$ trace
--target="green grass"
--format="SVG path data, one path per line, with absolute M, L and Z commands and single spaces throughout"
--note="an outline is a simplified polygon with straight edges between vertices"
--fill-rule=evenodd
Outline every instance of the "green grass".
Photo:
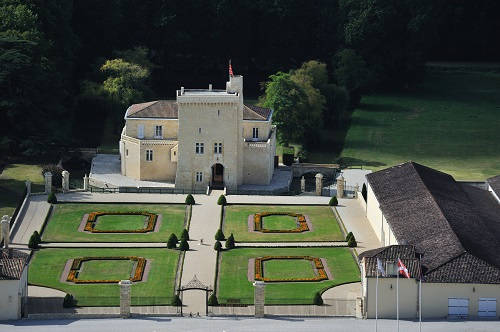
M 79 204 L 57 204 L 54 208 L 52 216 L 48 222 L 42 235 L 42 241 L 49 242 L 166 242 L 170 234 L 175 232 L 179 237 L 183 229 L 185 208 L 185 205 L 151 204 Z M 79 232 L 78 229 L 84 214 L 89 213 L 94 211 L 109 212 L 129 212 L 144 211 L 163 215 L 160 228 L 158 232 L 143 233 L 136 234 L 132 233 L 116 234 Z
M 295 278 L 310 278 L 315 277 L 315 275 L 311 261 L 307 260 L 289 259 L 277 259 L 275 260 L 268 260 L 263 262 L 263 269 L 264 277 L 272 279 Z
M 44 180 L 41 173 L 42 169 L 40 165 L 28 164 L 8 164 L 4 169 L 0 175 L 0 215 L 12 215 L 17 206 L 17 205 L 21 198 L 25 187 L 25 181 L 29 179 L 32 183 L 32 192 L 44 191 Z
M 135 264 L 135 262 L 131 260 L 91 260 L 83 262 L 80 271 L 78 275 L 78 280 L 122 280 L 129 279 L 131 276 L 132 270 Z
M 266 216 L 262 218 L 262 222 L 263 228 L 273 230 L 288 230 L 297 228 L 297 224 L 296 217 L 289 216 L 283 215 L 269 215 L 271 216 Z
M 360 275 L 358 267 L 348 248 L 265 248 L 240 248 L 222 252 L 222 258 L 219 275 L 219 284 L 217 292 L 219 303 L 227 303 L 229 299 L 238 299 L 241 303 L 252 304 L 254 288 L 247 275 L 248 259 L 271 255 L 290 256 L 306 255 L 325 258 L 334 279 L 317 282 L 295 282 L 267 283 L 266 288 L 266 304 L 312 304 L 314 294 L 344 283 L 356 282 L 360 280 Z
M 344 240 L 338 223 L 329 206 L 294 206 L 250 205 L 227 205 L 225 211 L 224 233 L 227 234 L 233 233 L 237 242 L 276 242 L 299 241 L 342 241 Z M 248 215 L 257 213 L 260 212 L 288 212 L 305 214 L 309 216 L 312 224 L 313 230 L 309 232 L 297 233 L 271 233 L 249 232 L 247 223 Z
M 374 170 L 384 168 L 411 160 L 450 174 L 459 180 L 482 180 L 500 173 L 500 73 L 476 72 L 455 69 L 446 71 L 429 71 L 422 84 L 416 90 L 372 95 L 363 97 L 361 104 L 352 115 L 351 125 L 347 133 L 341 157 L 349 164 L 358 165 L 363 164 Z M 322 159 L 334 159 L 333 155 L 323 154 Z
M 104 215 L 102 216 L 98 216 L 94 229 L 99 230 L 105 231 L 116 230 L 136 230 L 145 228 L 145 223 L 148 218 L 143 215 Z
M 127 249 L 42 249 L 36 252 L 30 263 L 29 270 L 29 284 L 58 289 L 71 294 L 76 298 L 78 306 L 114 306 L 119 305 L 119 286 L 115 284 L 76 284 L 60 282 L 61 275 L 68 259 L 86 256 L 138 256 L 151 260 L 151 268 L 147 281 L 132 284 L 131 294 L 133 305 L 170 304 L 174 291 L 174 283 L 177 263 L 179 252 L 174 250 L 133 248 Z

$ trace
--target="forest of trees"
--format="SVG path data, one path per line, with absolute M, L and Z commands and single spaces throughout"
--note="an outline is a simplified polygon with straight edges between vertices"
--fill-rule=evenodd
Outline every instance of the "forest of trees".
M 245 75 L 245 96 L 256 98 L 265 93 L 264 104 L 280 108 L 280 102 L 272 94 L 281 90 L 288 95 L 286 103 L 298 103 L 300 95 L 305 93 L 308 101 L 293 106 L 307 111 L 308 121 L 338 122 L 344 115 L 333 111 L 355 105 L 363 94 L 378 90 L 406 88 L 417 82 L 423 73 L 423 64 L 430 60 L 453 61 L 498 61 L 500 54 L 498 39 L 500 2 L 493 0 L 319 0 L 315 1 L 297 0 L 187 0 L 181 1 L 150 0 L 0 0 L 0 153 L 10 155 L 40 156 L 48 152 L 47 146 L 98 146 L 107 116 L 116 117 L 116 131 L 121 124 L 120 118 L 128 105 L 150 99 L 171 98 L 178 86 L 201 87 L 213 83 L 222 87 L 227 77 L 227 62 L 231 57 L 235 73 Z M 292 133 L 281 135 L 281 141 L 307 138 L 306 133 Z

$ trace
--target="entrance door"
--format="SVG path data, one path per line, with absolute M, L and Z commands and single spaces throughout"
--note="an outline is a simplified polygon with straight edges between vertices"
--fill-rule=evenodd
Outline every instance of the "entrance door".
M 478 316 L 481 317 L 496 317 L 496 307 L 497 305 L 496 298 L 481 298 L 479 299 L 478 308 Z
M 468 317 L 469 300 L 468 298 L 448 298 L 448 315 L 452 317 Z
M 212 186 L 216 188 L 223 188 L 224 186 L 223 176 L 224 168 L 222 164 L 217 163 L 212 166 Z

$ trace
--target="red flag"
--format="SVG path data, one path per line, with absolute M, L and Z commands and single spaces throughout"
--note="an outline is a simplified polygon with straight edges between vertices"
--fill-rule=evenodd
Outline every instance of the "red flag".
M 410 278 L 410 275 L 407 268 L 406 267 L 398 257 L 398 273 L 407 278 Z
M 231 63 L 231 59 L 229 62 L 229 76 L 233 77 L 234 76 Z

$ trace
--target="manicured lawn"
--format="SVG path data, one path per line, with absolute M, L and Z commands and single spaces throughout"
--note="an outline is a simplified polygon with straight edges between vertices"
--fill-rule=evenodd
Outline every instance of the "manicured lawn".
M 145 223 L 148 218 L 142 215 L 104 215 L 98 217 L 94 229 L 99 230 L 107 231 L 112 230 L 136 230 L 145 228 Z
M 131 260 L 91 260 L 83 262 L 80 271 L 78 275 L 78 280 L 122 280 L 129 279 L 131 275 L 135 262 Z
M 32 192 L 44 191 L 44 180 L 41 173 L 42 169 L 40 165 L 24 164 L 8 164 L 4 169 L 0 175 L 0 216 L 5 215 L 12 215 L 17 206 L 18 203 L 22 196 L 25 186 L 25 181 L 28 180 L 32 181 Z
M 449 70 L 428 73 L 419 87 L 415 90 L 372 95 L 363 97 L 360 106 L 354 111 L 341 156 L 349 164 L 358 165 L 363 164 L 372 169 L 376 170 L 411 160 L 450 174 L 459 180 L 481 180 L 500 174 L 500 74 L 496 73 Z M 334 155 L 324 159 L 334 160 Z
M 267 242 L 280 241 L 284 242 L 289 241 L 342 241 L 344 240 L 337 221 L 329 206 L 291 206 L 253 205 L 227 205 L 225 210 L 224 234 L 233 234 L 237 242 Z M 248 216 L 259 212 L 288 212 L 305 214 L 309 216 L 312 224 L 313 230 L 309 232 L 297 233 L 272 233 L 248 232 Z M 266 221 L 268 217 L 264 217 L 264 227 L 270 228 Z M 285 220 L 281 218 L 276 218 L 276 223 L 279 220 Z M 296 227 L 286 227 L 290 229 Z
M 333 275 L 334 280 L 327 280 L 319 282 L 292 282 L 270 283 L 266 284 L 266 304 L 312 304 L 314 294 L 344 283 L 356 282 L 360 280 L 360 275 L 358 267 L 348 248 L 264 248 L 240 248 L 222 252 L 222 259 L 219 274 L 219 284 L 217 292 L 219 303 L 227 303 L 229 299 L 238 299 L 241 303 L 252 304 L 254 288 L 247 275 L 248 269 L 248 259 L 271 255 L 282 256 L 295 256 L 306 255 L 325 258 L 328 266 Z M 284 265 L 284 269 L 293 270 L 293 266 Z
M 162 242 L 166 241 L 171 233 L 176 233 L 179 237 L 183 228 L 185 209 L 185 205 L 151 204 L 82 204 L 73 203 L 69 204 L 57 204 L 54 208 L 52 216 L 48 222 L 42 236 L 42 240 L 46 242 Z M 94 211 L 109 212 L 132 212 L 143 211 L 163 215 L 159 232 L 114 234 L 78 232 L 83 215 Z
M 266 216 L 262 218 L 262 227 L 266 229 L 275 230 L 288 230 L 297 228 L 297 224 L 296 220 L 297 218 L 295 217 L 283 215 L 272 215 L 270 216 Z
M 42 249 L 35 254 L 30 263 L 29 270 L 29 284 L 53 288 L 70 293 L 76 298 L 78 305 L 83 306 L 102 306 L 119 305 L 119 286 L 115 284 L 73 284 L 60 281 L 67 259 L 87 256 L 139 256 L 151 261 L 151 268 L 146 282 L 133 283 L 131 293 L 133 305 L 169 304 L 173 296 L 175 275 L 179 252 L 174 250 L 162 249 L 145 249 L 141 248 L 119 249 L 112 248 L 108 249 L 78 249 Z M 102 270 L 103 279 L 108 279 L 106 272 Z M 91 273 L 99 273 L 93 266 Z M 105 266 L 107 270 L 112 271 L 112 267 Z
M 288 259 L 278 259 L 276 260 L 268 260 L 263 262 L 263 269 L 264 277 L 272 279 L 295 278 L 311 278 L 315 276 L 315 275 L 311 261 L 307 260 Z

